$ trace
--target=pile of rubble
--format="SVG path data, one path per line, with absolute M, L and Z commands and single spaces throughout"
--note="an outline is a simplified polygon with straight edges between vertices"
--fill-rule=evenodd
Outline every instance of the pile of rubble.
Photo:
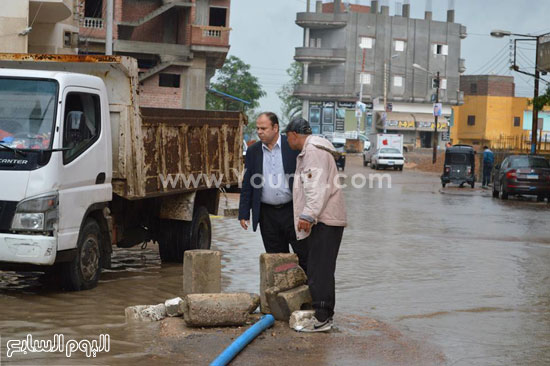
M 221 293 L 221 253 L 217 251 L 203 250 L 191 250 L 185 252 L 183 273 L 183 296 L 167 300 L 163 303 L 156 305 L 140 305 L 128 307 L 125 311 L 127 321 L 158 321 L 168 317 L 183 317 L 187 326 L 196 327 L 239 326 L 246 324 L 259 305 L 261 313 L 273 315 L 276 320 L 289 321 L 294 311 L 311 309 L 311 296 L 307 284 L 307 276 L 299 265 L 296 254 L 261 254 L 260 259 L 260 295 L 245 293 Z

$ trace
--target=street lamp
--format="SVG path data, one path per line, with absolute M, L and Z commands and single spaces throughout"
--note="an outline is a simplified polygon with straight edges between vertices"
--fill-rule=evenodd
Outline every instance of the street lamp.
M 434 165 L 437 161 L 437 157 L 438 135 L 437 137 L 438 129 L 438 115 L 434 112 L 434 126 L 433 149 L 433 157 L 432 159 Z M 440 77 L 440 72 L 438 71 L 435 75 L 436 76 L 435 80 L 436 92 L 436 98 L 435 103 L 439 103 L 439 99 Z M 430 75 L 434 75 L 433 73 L 429 71 L 425 68 L 415 63 L 412 67 L 425 72 Z
M 540 38 L 549 35 L 550 33 L 540 34 L 542 35 L 519 34 L 504 30 L 494 30 L 490 32 L 491 37 L 502 38 L 506 36 L 512 36 L 525 37 L 522 39 L 514 39 L 514 65 L 511 67 L 514 71 L 534 77 L 534 98 L 537 98 L 539 93 L 539 84 L 540 74 L 538 66 L 539 44 Z M 535 70 L 534 74 L 519 70 L 519 68 L 516 64 L 516 41 L 536 41 Z M 537 142 L 538 116 L 538 110 L 535 105 L 533 105 L 532 122 L 531 152 L 532 155 L 536 154 Z
M 395 58 L 401 56 L 398 54 L 393 54 L 389 59 L 385 59 L 384 62 L 384 102 L 383 100 L 384 106 L 384 113 L 386 113 L 388 109 L 387 104 L 388 84 L 388 61 L 390 61 Z M 384 133 L 386 133 L 386 118 L 384 121 Z

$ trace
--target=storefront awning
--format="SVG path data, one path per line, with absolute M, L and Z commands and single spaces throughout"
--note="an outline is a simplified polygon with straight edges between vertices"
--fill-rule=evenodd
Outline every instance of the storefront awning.
M 435 128 L 435 117 L 431 114 L 417 113 L 413 114 L 416 124 L 416 129 L 419 131 L 433 131 Z M 438 119 L 438 130 L 444 130 L 448 129 L 449 123 L 446 117 L 440 116 Z
M 386 114 L 385 125 L 387 129 L 396 130 L 415 130 L 415 123 L 413 115 L 409 113 L 389 112 Z M 378 113 L 378 127 L 384 128 L 384 122 L 382 113 Z

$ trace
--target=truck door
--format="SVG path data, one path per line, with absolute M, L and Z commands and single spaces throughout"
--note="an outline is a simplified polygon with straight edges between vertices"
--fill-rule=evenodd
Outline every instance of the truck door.
M 59 186 L 59 233 L 58 250 L 76 248 L 80 226 L 84 216 L 89 207 L 96 203 L 107 202 L 112 199 L 111 175 L 109 169 L 111 163 L 110 150 L 110 136 L 102 119 L 106 119 L 106 113 L 102 113 L 102 104 L 99 92 L 91 88 L 65 88 L 63 99 L 63 119 L 61 135 L 62 139 L 62 146 L 68 150 L 62 152 L 62 163 Z

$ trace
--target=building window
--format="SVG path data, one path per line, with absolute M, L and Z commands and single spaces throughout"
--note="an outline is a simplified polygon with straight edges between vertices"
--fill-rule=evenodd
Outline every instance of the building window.
M 317 43 L 316 47 L 319 48 L 321 48 L 322 44 L 322 40 L 321 38 L 317 38 Z
M 396 87 L 403 87 L 403 77 L 401 76 L 394 76 L 393 79 L 393 85 Z
M 448 55 L 448 45 L 440 44 L 434 44 L 433 46 L 433 50 L 434 54 L 439 55 Z
M 406 42 L 402 40 L 395 40 L 395 44 L 394 42 L 395 48 L 394 46 L 395 51 L 400 52 L 406 51 L 405 50 L 405 48 Z
M 160 87 L 164 87 L 179 88 L 180 86 L 180 75 L 176 74 L 172 74 L 163 73 L 159 74 L 159 85 Z
M 103 4 L 103 0 L 86 0 L 84 6 L 84 16 L 87 18 L 102 18 Z
M 360 73 L 360 76 L 359 80 L 360 84 L 371 84 L 371 74 L 365 73 Z
M 370 37 L 361 37 L 360 40 L 360 48 L 368 49 L 372 49 L 374 47 L 375 39 Z
M 439 89 L 446 90 L 447 88 L 447 79 L 445 78 L 439 78 Z M 437 80 L 438 79 L 434 78 L 432 80 L 432 85 L 434 89 L 437 88 Z
M 470 92 L 473 93 L 477 93 L 477 83 L 471 83 L 470 86 Z
M 521 121 L 520 117 L 514 117 L 514 127 L 520 127 Z
M 64 33 L 63 40 L 64 48 L 71 48 L 71 32 L 69 31 L 65 31 Z
M 469 115 L 468 118 L 467 124 L 470 126 L 474 126 L 475 124 L 475 115 Z
M 210 7 L 209 12 L 209 26 L 222 27 L 226 27 L 227 9 L 227 8 Z

